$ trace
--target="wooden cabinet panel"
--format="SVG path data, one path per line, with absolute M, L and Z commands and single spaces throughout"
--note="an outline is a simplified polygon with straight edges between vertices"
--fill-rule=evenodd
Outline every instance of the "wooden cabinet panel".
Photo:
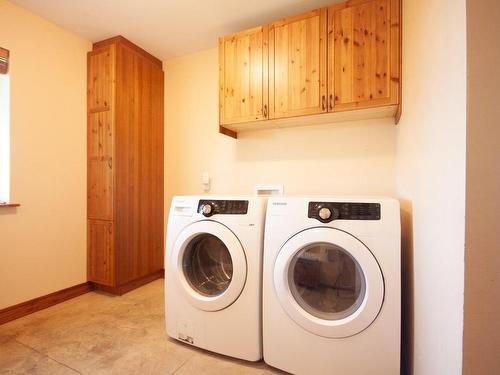
M 151 255 L 149 261 L 148 269 L 153 270 L 162 269 L 164 266 L 164 228 L 165 228 L 163 208 L 165 204 L 164 197 L 164 73 L 162 69 L 154 68 L 152 72 L 151 97 L 152 97 L 151 108 L 151 120 L 152 124 L 150 132 L 151 145 L 150 149 L 151 155 L 151 168 L 150 193 L 151 200 L 148 207 L 150 216 L 152 221 L 149 228 L 151 232 L 149 235 L 152 239 Z
M 88 185 L 87 189 L 88 195 L 88 218 L 96 219 L 109 220 L 113 220 L 113 182 L 112 157 L 103 157 L 101 158 L 90 159 L 88 162 Z
M 110 286 L 114 286 L 113 271 L 113 225 L 111 221 L 89 220 L 88 223 L 88 258 L 87 271 L 89 280 L 102 284 Z
M 321 9 L 297 16 L 288 18 L 271 24 L 269 34 L 269 46 L 270 51 L 269 62 L 270 92 L 269 96 L 270 106 L 270 118 L 279 118 L 320 113 L 326 112 L 327 78 L 326 52 L 327 48 L 326 17 L 326 9 Z
M 329 110 L 343 110 L 397 104 L 398 100 L 399 78 L 399 6 L 397 0 L 358 0 L 331 7 L 328 13 L 329 47 Z
M 113 220 L 113 126 L 112 111 L 99 112 L 89 113 L 88 118 L 88 154 L 87 203 L 88 217 L 94 219 Z
M 111 111 L 99 112 L 89 113 L 88 118 L 88 157 L 111 157 L 113 154 L 113 119 Z
M 220 113 L 220 125 L 259 120 L 267 118 L 268 110 L 268 26 L 263 26 L 219 39 L 219 45 Z
M 120 294 L 160 276 L 163 268 L 163 131 L 164 79 L 161 61 L 121 36 L 93 44 L 95 49 L 88 54 L 88 184 L 88 278 L 96 283 L 96 287 L 112 293 Z
M 119 45 L 117 53 L 117 89 L 119 93 L 116 104 L 117 108 L 116 115 L 117 132 L 116 137 L 116 166 L 117 170 L 116 187 L 116 202 L 118 214 L 116 218 L 117 235 L 115 244 L 117 255 L 117 283 L 121 284 L 137 277 L 137 265 L 132 263 L 139 248 L 140 221 L 139 212 L 141 200 L 140 196 L 142 181 L 140 181 L 141 165 L 140 151 L 141 131 L 139 124 L 139 118 L 140 114 L 138 110 L 142 105 L 142 96 L 138 95 L 141 88 L 138 74 L 143 73 L 140 65 L 141 59 L 131 48 Z
M 138 230 L 137 247 L 131 250 L 132 263 L 136 266 L 130 271 L 134 277 L 142 277 L 158 270 L 158 265 L 163 263 L 163 213 L 158 207 L 164 205 L 163 198 L 163 121 L 157 109 L 163 106 L 163 85 L 157 84 L 163 81 L 163 71 L 146 59 L 142 59 L 139 64 L 139 76 L 141 77 L 139 93 L 142 108 L 150 109 L 139 113 L 139 123 L 150 125 L 140 127 L 139 146 L 140 152 L 138 156 L 139 164 L 138 178 L 140 190 L 139 197 L 149 197 L 149 199 L 140 199 L 136 208 L 137 226 Z M 143 249 L 150 249 L 145 253 Z M 161 213 L 161 220 L 158 214 Z
M 116 250 L 119 255 L 117 259 L 117 283 L 121 283 L 150 274 L 162 268 L 163 260 L 163 92 L 163 71 L 149 60 L 137 54 L 130 47 L 119 45 L 117 53 L 117 87 L 116 122 L 117 126 L 116 145 L 116 206 L 119 213 L 116 217 Z
M 88 108 L 89 112 L 108 110 L 112 105 L 114 93 L 114 75 L 115 63 L 114 65 L 115 46 L 111 45 L 88 53 L 88 89 L 87 93 L 88 99 Z
M 238 132 L 282 127 L 301 126 L 301 115 L 303 125 L 393 117 L 397 124 L 401 115 L 401 0 L 349 0 L 342 3 L 290 17 L 271 23 L 268 28 L 268 48 L 263 49 L 264 63 L 262 68 L 264 94 L 262 103 L 266 103 L 266 83 L 268 87 L 269 114 L 260 114 L 257 105 L 246 99 L 260 99 L 251 87 L 251 39 L 256 36 L 255 30 L 264 30 L 262 46 L 266 46 L 266 26 L 219 39 L 220 79 L 220 132 L 236 138 Z M 322 116 L 309 116 L 328 112 Z M 260 71 L 255 69 L 256 74 L 260 77 Z M 266 60 L 269 68 L 266 75 Z

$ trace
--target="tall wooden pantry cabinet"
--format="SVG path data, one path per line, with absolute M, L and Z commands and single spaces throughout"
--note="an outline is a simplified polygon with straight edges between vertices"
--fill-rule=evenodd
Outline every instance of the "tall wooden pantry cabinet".
M 99 289 L 115 294 L 122 294 L 163 275 L 163 144 L 163 98 L 164 76 L 161 61 L 126 39 L 119 36 L 93 44 L 93 51 L 88 53 L 88 145 L 87 150 L 88 164 L 87 209 L 88 261 L 87 265 L 88 279 Z

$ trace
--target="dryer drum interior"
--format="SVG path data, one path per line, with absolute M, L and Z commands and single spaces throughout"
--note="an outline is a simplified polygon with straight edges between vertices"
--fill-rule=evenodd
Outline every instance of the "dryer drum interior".
M 281 248 L 275 260 L 273 276 L 274 289 L 281 306 L 291 319 L 308 331 L 319 336 L 334 338 L 341 338 L 355 335 L 370 326 L 380 311 L 384 298 L 384 283 L 381 270 L 371 251 L 355 237 L 343 231 L 325 227 L 315 227 L 297 233 L 288 239 Z
M 332 320 L 342 319 L 349 316 L 357 310 L 363 301 L 366 290 L 366 281 L 362 270 L 358 262 L 343 248 L 334 244 L 322 242 L 308 245 L 297 252 L 291 261 L 288 271 L 289 288 L 294 298 L 303 309 L 312 315 L 321 319 Z
M 223 242 L 217 237 L 208 233 L 204 233 L 195 237 L 187 246 L 183 256 L 183 271 L 187 280 L 192 288 L 204 296 L 217 296 L 223 293 L 230 285 L 233 273 L 233 264 L 229 250 Z

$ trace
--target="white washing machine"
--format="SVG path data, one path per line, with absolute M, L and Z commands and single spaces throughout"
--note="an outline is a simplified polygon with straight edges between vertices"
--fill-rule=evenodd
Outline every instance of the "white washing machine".
M 166 326 L 168 335 L 173 338 L 198 347 L 218 353 L 255 362 L 262 358 L 262 323 L 261 319 L 262 261 L 264 225 L 266 205 L 266 199 L 255 197 L 187 197 L 173 197 L 167 230 L 165 291 L 166 295 Z
M 276 198 L 268 200 L 264 252 L 263 289 L 263 333 L 264 359 L 268 364 L 295 374 L 390 375 L 400 374 L 400 213 L 398 201 L 393 199 L 306 198 Z

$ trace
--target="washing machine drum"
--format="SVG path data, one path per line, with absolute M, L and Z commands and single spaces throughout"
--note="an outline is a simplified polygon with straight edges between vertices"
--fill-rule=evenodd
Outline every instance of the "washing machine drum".
M 229 306 L 238 298 L 242 291 L 245 283 L 247 270 L 246 258 L 241 244 L 232 231 L 222 224 L 214 221 L 203 221 L 192 224 L 182 231 L 175 243 L 171 260 L 177 266 L 170 272 L 175 272 L 187 299 L 193 306 L 206 311 L 215 311 L 223 309 Z
M 317 335 L 332 338 L 341 338 L 354 335 L 364 330 L 373 322 L 380 311 L 384 297 L 384 285 L 382 273 L 374 256 L 364 244 L 353 236 L 343 231 L 331 228 L 319 227 L 303 231 L 290 238 L 282 247 L 276 259 L 274 270 L 274 279 L 275 291 L 282 307 L 294 321 L 308 331 Z
M 204 233 L 197 236 L 187 244 L 183 257 L 183 270 L 187 280 L 192 288 L 203 295 L 211 297 L 219 295 L 226 291 L 231 282 L 233 271 L 233 265 L 229 251 L 225 244 L 217 237 L 211 234 Z

